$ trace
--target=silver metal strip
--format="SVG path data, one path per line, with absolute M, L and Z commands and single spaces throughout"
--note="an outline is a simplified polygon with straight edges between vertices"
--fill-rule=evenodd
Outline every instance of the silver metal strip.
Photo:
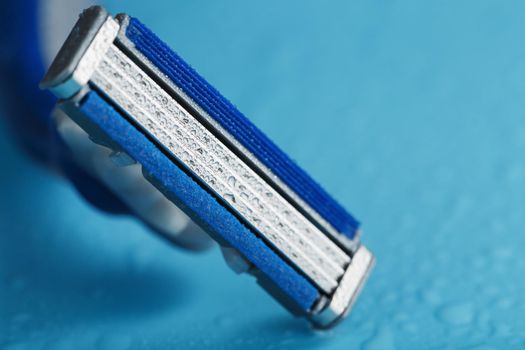
M 318 314 L 311 316 L 311 318 L 320 328 L 327 328 L 331 327 L 345 316 L 350 310 L 362 289 L 375 263 L 375 258 L 369 250 L 362 244 L 353 257 L 352 261 L 340 282 L 339 286 L 335 291 L 328 305 Z
M 50 89 L 58 98 L 69 98 L 79 91 L 81 88 L 87 84 L 95 70 L 118 34 L 119 28 L 118 22 L 108 16 L 104 23 L 93 40 L 89 45 L 72 74 L 68 79 L 55 86 L 51 86 Z
M 163 143 L 176 156 L 184 161 L 198 176 L 202 178 L 236 210 L 245 217 L 273 244 L 284 253 L 316 283 L 328 294 L 337 286 L 337 279 L 342 276 L 344 266 L 349 262 L 350 258 L 314 226 L 303 217 L 273 189 L 265 183 L 247 166 L 222 144 L 152 80 L 148 77 L 127 57 L 116 48 L 112 47 L 92 78 L 93 82 L 119 104 L 128 114 Z
M 346 249 L 352 253 L 356 251 L 360 244 L 360 233 L 358 232 L 354 238 L 350 239 L 346 236 L 338 231 L 299 196 L 292 190 L 278 177 L 239 142 L 232 136 L 212 117 L 190 98 L 163 73 L 154 65 L 139 51 L 135 48 L 133 43 L 126 37 L 125 32 L 130 18 L 126 15 L 122 14 L 117 16 L 118 19 L 121 23 L 121 31 L 119 32 L 118 39 L 121 44 L 149 68 L 157 77 L 196 111 L 222 136 L 253 163 L 256 169 L 263 174 L 274 183 L 274 186 L 280 189 L 284 193 L 320 227 L 331 237 L 342 244 Z

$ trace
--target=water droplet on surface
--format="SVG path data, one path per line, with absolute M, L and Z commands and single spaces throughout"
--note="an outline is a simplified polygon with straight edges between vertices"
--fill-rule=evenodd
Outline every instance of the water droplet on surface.
M 226 200 L 230 202 L 235 203 L 236 201 L 235 197 L 234 195 L 230 193 L 228 193 L 224 194 L 225 201 Z
M 425 290 L 420 293 L 420 297 L 423 302 L 429 305 L 438 305 L 441 303 L 441 299 L 442 299 L 438 292 L 434 290 Z
M 26 289 L 27 289 L 28 284 L 29 284 L 26 278 L 22 276 L 15 276 L 17 277 L 12 277 L 8 282 L 8 284 L 9 288 L 13 290 L 13 291 L 20 292 Z
M 28 350 L 30 349 L 29 345 L 25 345 L 27 344 L 16 342 L 18 343 L 12 343 L 4 345 L 2 345 L 2 349 L 5 350 Z
M 46 350 L 68 350 L 76 348 L 78 348 L 78 344 L 77 344 L 71 339 L 63 338 L 65 339 L 59 339 L 53 340 L 47 343 L 44 348 Z
M 224 316 L 221 316 L 217 317 L 215 321 L 218 326 L 221 327 L 229 327 L 234 324 L 234 320 L 231 317 L 223 315 Z
M 457 303 L 455 304 L 447 305 L 438 310 L 437 316 L 439 320 L 450 325 L 458 326 L 471 324 L 475 317 L 475 313 L 474 308 L 471 304 L 467 303 Z
M 417 333 L 419 330 L 419 328 L 417 324 L 410 322 L 404 322 L 400 327 L 401 330 L 410 333 Z
M 475 345 L 477 346 L 470 347 L 467 349 L 472 350 L 498 350 L 498 348 L 486 345 Z
M 102 335 L 97 343 L 98 347 L 97 348 L 101 350 L 127 350 L 132 346 L 133 342 L 131 336 L 121 333 L 115 334 L 106 334 Z
M 22 312 L 15 314 L 12 318 L 12 322 L 17 323 L 24 323 L 29 321 L 32 319 L 32 315 L 29 313 Z
M 381 302 L 385 304 L 390 304 L 395 302 L 399 299 L 398 298 L 397 294 L 393 291 L 386 291 L 381 297 Z
M 383 327 L 376 332 L 371 338 L 364 343 L 362 349 L 365 350 L 395 350 L 394 337 L 389 327 Z
M 507 324 L 499 324 L 495 326 L 494 335 L 497 337 L 511 337 L 513 334 L 513 330 L 511 326 Z
M 511 308 L 514 304 L 514 302 L 512 299 L 508 298 L 500 298 L 502 299 L 497 300 L 495 304 L 498 308 L 503 309 L 507 309 Z

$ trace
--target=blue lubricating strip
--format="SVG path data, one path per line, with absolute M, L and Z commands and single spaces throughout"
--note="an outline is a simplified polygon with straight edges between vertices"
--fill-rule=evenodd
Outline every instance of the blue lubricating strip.
M 242 254 L 279 287 L 304 311 L 308 311 L 319 297 L 317 289 L 308 281 L 283 260 L 209 193 L 204 189 L 172 161 L 117 111 L 95 92 L 91 91 L 82 101 L 80 110 L 89 121 L 95 125 L 134 159 L 142 164 L 144 170 L 152 176 L 162 187 L 167 196 L 188 213 L 192 218 L 202 225 L 211 229 Z
M 213 118 L 277 176 L 315 210 L 337 230 L 353 239 L 360 223 L 329 195 L 307 174 L 254 125 L 230 102 L 223 96 L 153 33 L 135 18 L 130 18 L 129 24 L 126 30 L 126 35 L 140 52 L 173 81 L 189 97 Z

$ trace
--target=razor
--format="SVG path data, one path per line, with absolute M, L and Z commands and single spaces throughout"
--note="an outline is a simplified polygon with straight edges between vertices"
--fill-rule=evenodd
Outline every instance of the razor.
M 100 7 L 94 5 L 83 12 L 41 82 L 41 88 L 48 89 L 59 98 L 56 109 L 61 118 L 65 138 L 76 139 L 71 130 L 88 135 L 89 142 L 106 151 L 99 157 L 112 157 L 126 178 L 126 167 L 139 168 L 134 178 L 140 178 L 126 188 L 120 184 L 127 181 L 114 174 L 110 176 L 115 192 L 133 191 L 146 184 L 164 201 L 176 207 L 221 245 L 228 264 L 237 272 L 245 272 L 255 276 L 259 284 L 295 315 L 308 318 L 316 327 L 328 328 L 334 325 L 348 313 L 362 288 L 374 264 L 374 256 L 360 241 L 360 224 L 304 171 L 247 119 L 240 111 L 144 25 L 137 19 L 122 13 L 113 17 Z M 139 204 L 146 196 L 135 195 L 133 201 L 139 214 L 147 207 Z M 159 212 L 150 210 L 149 217 L 161 227 L 165 217 L 154 218 Z

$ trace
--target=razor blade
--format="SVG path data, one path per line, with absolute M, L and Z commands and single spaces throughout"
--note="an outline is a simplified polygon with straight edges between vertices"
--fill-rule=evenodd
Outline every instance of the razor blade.
M 84 11 L 42 81 L 40 87 L 51 90 L 59 99 L 57 107 L 96 143 L 129 160 L 122 165 L 139 164 L 144 179 L 181 210 L 223 247 L 228 264 L 236 271 L 251 273 L 265 289 L 294 314 L 306 317 L 319 327 L 331 327 L 347 314 L 365 282 L 374 264 L 374 256 L 360 242 L 360 225 L 357 221 L 226 99 L 179 56 L 138 20 L 122 13 L 113 18 L 103 8 L 95 6 Z

